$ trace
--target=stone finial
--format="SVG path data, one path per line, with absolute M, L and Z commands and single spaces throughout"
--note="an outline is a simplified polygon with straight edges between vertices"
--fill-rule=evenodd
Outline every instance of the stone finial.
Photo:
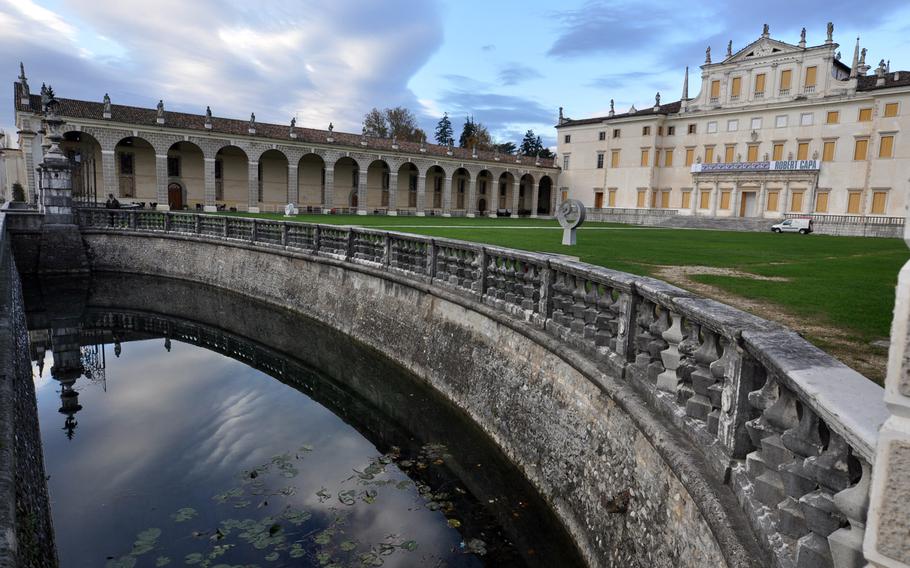
M 854 52 L 849 78 L 853 79 L 857 77 L 859 73 L 860 38 L 857 36 Z
M 212 113 L 209 105 L 208 107 L 207 105 L 205 114 L 204 127 L 207 129 L 212 129 Z
M 366 129 L 365 125 L 362 129 L 361 138 L 360 142 L 361 146 L 367 146 L 368 144 L 368 139 L 367 141 L 368 134 L 366 130 Z
M 687 65 L 686 67 L 684 81 L 681 100 L 686 101 L 689 99 L 688 92 L 688 83 L 689 69 Z
M 842 59 L 842 55 L 841 51 L 837 51 L 835 57 L 836 60 L 839 61 Z
M 44 115 L 43 121 L 45 126 L 45 137 L 48 143 L 48 149 L 45 153 L 44 164 L 46 165 L 54 162 L 58 162 L 62 163 L 68 160 L 59 146 L 63 139 L 63 125 L 65 121 L 58 117 L 59 102 L 56 98 L 54 93 L 52 87 L 42 85 L 42 96 L 45 101 L 42 106 L 42 110 Z
M 398 150 L 400 147 L 396 136 L 394 135 L 393 134 L 391 141 L 391 146 L 393 150 Z
M 330 122 L 328 126 L 328 136 L 326 137 L 326 141 L 330 143 L 335 141 L 334 140 L 333 133 L 334 127 L 332 122 Z
M 248 126 L 248 133 L 251 134 L 255 134 L 256 132 L 256 123 L 255 114 L 251 113 Z
M 30 102 L 30 91 L 24 69 L 24 64 L 20 61 L 20 74 L 18 80 L 21 85 L 20 94 L 20 104 L 28 105 Z
M 164 109 L 163 99 L 161 99 L 157 105 L 157 110 L 156 123 L 160 124 L 164 124 L 165 120 Z
M 289 137 L 292 138 L 297 138 L 296 127 L 296 117 L 292 117 L 291 121 L 290 122 L 289 133 Z
M 711 62 L 711 48 L 709 45 L 706 49 L 705 56 L 705 64 L 710 64 Z
M 446 154 L 449 156 L 453 156 L 454 152 L 453 145 L 453 140 L 450 138 L 448 141 Z
M 48 89 L 45 83 L 42 83 L 40 94 L 41 94 L 41 105 L 42 111 L 46 105 L 48 101 L 48 97 L 47 93 Z
M 333 124 L 331 121 L 330 124 L 328 126 L 328 130 L 330 133 L 333 132 L 334 128 Z
M 105 119 L 110 119 L 112 115 L 111 114 L 111 100 L 108 93 L 105 93 L 103 100 L 103 110 L 102 117 Z
M 733 53 L 732 48 L 732 40 L 729 40 L 727 46 L 726 57 L 732 57 Z
M 615 106 L 614 99 L 610 98 L 610 105 L 609 116 L 611 116 L 611 117 L 615 115 Z
M 876 86 L 881 86 L 885 84 L 886 66 L 884 59 L 882 59 L 879 64 L 875 71 L 876 78 Z
M 885 69 L 885 73 L 890 73 L 890 60 L 887 60 Z
M 637 111 L 636 107 L 632 104 L 628 112 L 630 114 L 636 113 Z
M 24 63 L 20 61 L 20 74 L 18 78 L 19 78 L 20 83 L 27 85 L 27 79 L 25 75 L 24 67 Z
M 825 43 L 829 44 L 833 43 L 833 38 L 834 26 L 833 22 L 828 21 L 827 26 L 827 35 Z
M 559 109 L 558 124 L 562 125 L 565 121 L 563 110 L 564 110 L 562 106 L 560 106 Z
M 657 92 L 655 96 L 655 104 L 654 108 L 657 109 L 659 109 L 660 105 L 661 96 L 659 92 Z
M 476 159 L 478 156 L 476 144 L 475 142 L 473 145 L 472 143 L 472 158 Z
M 766 38 L 770 37 L 769 24 L 766 23 L 763 25 L 763 29 L 761 37 Z
M 806 29 L 804 26 L 801 30 L 800 36 L 799 47 L 805 48 L 806 44 Z
M 423 153 L 427 152 L 426 142 L 426 138 L 424 135 L 421 139 L 420 144 L 419 151 Z

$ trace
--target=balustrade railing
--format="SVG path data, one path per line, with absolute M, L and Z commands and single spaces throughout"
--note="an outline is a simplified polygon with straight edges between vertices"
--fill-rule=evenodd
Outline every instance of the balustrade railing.
M 558 257 L 446 239 L 349 227 L 183 213 L 78 209 L 77 218 L 84 231 L 128 231 L 187 234 L 324 257 L 433 284 L 516 317 L 596 361 L 613 377 L 625 382 L 703 451 L 710 471 L 733 490 L 777 566 L 863 566 L 862 545 L 876 430 L 886 415 L 880 388 L 785 328 L 656 280 L 593 266 Z M 862 400 L 863 416 L 855 418 L 857 402 Z

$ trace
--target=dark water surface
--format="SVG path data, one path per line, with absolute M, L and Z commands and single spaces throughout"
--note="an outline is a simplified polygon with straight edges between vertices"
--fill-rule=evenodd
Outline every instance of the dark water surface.
M 42 436 L 59 554 L 63 568 L 155 566 L 572 566 L 582 564 L 571 540 L 527 482 L 464 415 L 400 367 L 330 329 L 275 308 L 211 288 L 157 278 L 96 275 L 89 280 L 25 283 Z

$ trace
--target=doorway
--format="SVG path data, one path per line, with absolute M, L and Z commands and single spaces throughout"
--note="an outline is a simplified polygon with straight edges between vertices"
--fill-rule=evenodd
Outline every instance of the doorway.
M 182 210 L 184 206 L 183 197 L 183 187 L 178 183 L 170 183 L 168 186 L 168 203 L 171 210 Z
M 752 191 L 742 192 L 739 216 L 742 217 L 752 217 L 756 216 L 756 207 L 757 201 L 756 192 Z

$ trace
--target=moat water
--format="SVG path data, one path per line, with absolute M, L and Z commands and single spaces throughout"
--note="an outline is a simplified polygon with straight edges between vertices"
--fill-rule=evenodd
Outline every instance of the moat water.
M 27 282 L 25 288 L 44 453 L 58 551 L 62 568 L 293 566 L 573 566 L 582 564 L 570 538 L 532 487 L 469 419 L 404 369 L 332 330 L 275 308 L 218 290 L 157 278 L 97 275 L 83 281 Z

